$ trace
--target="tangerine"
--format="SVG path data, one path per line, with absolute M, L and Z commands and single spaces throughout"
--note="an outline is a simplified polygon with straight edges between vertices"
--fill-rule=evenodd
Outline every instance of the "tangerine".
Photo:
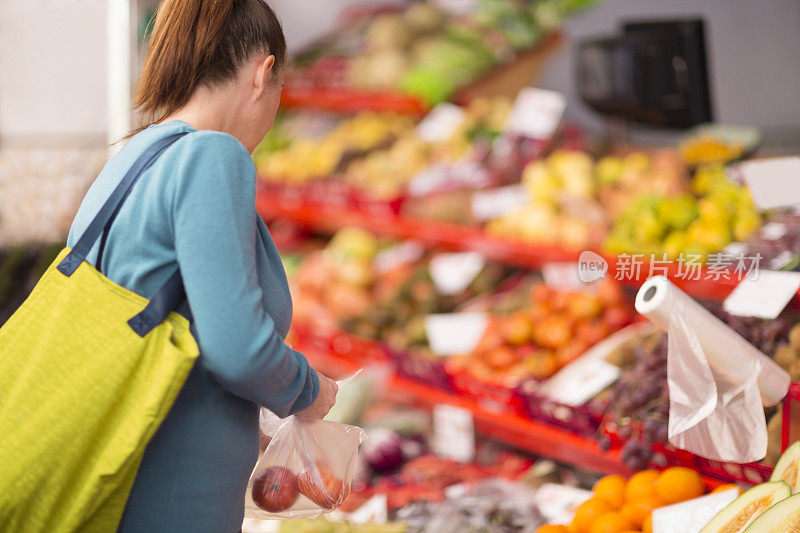
M 594 497 L 581 504 L 578 508 L 571 524 L 572 528 L 578 533 L 589 533 L 592 526 L 599 517 L 614 510 L 604 500 Z
M 562 525 L 545 524 L 537 529 L 535 533 L 569 533 L 569 529 L 566 526 Z
M 655 482 L 656 495 L 666 504 L 678 503 L 701 496 L 705 490 L 705 486 L 699 473 L 689 468 L 683 467 L 672 467 L 663 471 Z
M 625 502 L 625 491 L 627 482 L 625 478 L 619 475 L 608 475 L 597 481 L 592 489 L 596 497 L 602 499 L 614 509 L 619 510 Z
M 623 515 L 617 512 L 610 512 L 602 515 L 595 521 L 590 530 L 590 533 L 621 533 L 625 531 L 629 531 L 633 526 Z
M 649 515 L 656 509 L 663 506 L 663 502 L 655 496 L 647 496 L 638 500 L 627 502 L 622 508 L 621 512 L 635 527 L 641 527 Z
M 642 533 L 652 533 L 652 514 L 645 519 L 645 520 L 642 526 Z
M 742 488 L 737 485 L 733 484 L 724 484 L 717 487 L 713 490 L 712 489 L 711 493 L 717 493 L 722 492 L 733 489 L 737 489 L 740 496 L 743 492 Z
M 661 473 L 655 470 L 645 470 L 636 473 L 629 479 L 625 489 L 625 493 L 626 501 L 630 502 L 639 500 L 656 495 L 655 490 L 655 483 Z

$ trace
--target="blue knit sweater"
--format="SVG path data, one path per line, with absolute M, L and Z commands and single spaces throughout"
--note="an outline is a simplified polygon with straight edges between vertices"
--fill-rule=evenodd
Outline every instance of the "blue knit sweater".
M 166 151 L 135 185 L 110 230 L 101 269 L 113 282 L 149 298 L 179 265 L 194 320 L 192 330 L 202 353 L 169 415 L 146 450 L 120 529 L 127 532 L 238 532 L 242 522 L 245 486 L 258 454 L 258 405 L 267 407 L 282 417 L 311 406 L 319 391 L 318 377 L 304 356 L 283 343 L 291 321 L 291 300 L 284 271 L 273 241 L 254 207 L 255 169 L 247 151 L 235 138 L 219 132 L 197 131 L 181 121 L 152 126 L 133 137 L 117 156 L 110 160 L 87 193 L 70 230 L 68 244 L 72 247 L 136 158 L 157 139 L 182 131 L 191 132 Z M 97 245 L 88 258 L 96 265 Z

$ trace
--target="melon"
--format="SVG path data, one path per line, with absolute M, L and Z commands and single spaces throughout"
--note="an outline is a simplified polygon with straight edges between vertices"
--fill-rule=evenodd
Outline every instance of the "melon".
M 714 516 L 710 522 L 699 533 L 741 533 L 757 518 L 768 509 L 778 502 L 787 499 L 791 494 L 790 488 L 785 482 L 778 481 L 760 484 L 747 491 Z
M 781 501 L 773 506 L 756 519 L 747 529 L 745 533 L 787 533 L 800 532 L 800 494 L 796 494 Z
M 769 481 L 783 481 L 789 485 L 793 494 L 800 492 L 800 440 L 787 448 L 778 461 L 771 477 Z

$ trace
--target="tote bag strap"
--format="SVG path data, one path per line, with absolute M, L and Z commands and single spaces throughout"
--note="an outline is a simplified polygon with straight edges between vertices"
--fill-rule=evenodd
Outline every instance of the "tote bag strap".
M 182 132 L 161 139 L 149 147 L 145 151 L 135 162 L 112 193 L 65 259 L 56 268 L 69 278 L 85 259 L 97 240 L 111 224 L 116 217 L 121 206 L 130 193 L 134 184 L 145 171 L 149 169 L 159 156 L 170 146 L 188 133 Z M 185 293 L 180 271 L 176 271 L 158 290 L 143 311 L 128 321 L 129 326 L 139 335 L 143 337 L 153 329 L 163 322 L 170 312 L 183 307 L 182 311 L 188 315 L 188 308 L 185 304 Z

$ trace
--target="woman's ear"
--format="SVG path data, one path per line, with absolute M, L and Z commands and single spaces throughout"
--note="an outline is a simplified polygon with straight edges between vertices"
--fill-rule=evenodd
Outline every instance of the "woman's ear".
M 265 57 L 263 56 L 256 60 L 256 67 L 253 80 L 253 86 L 255 91 L 254 95 L 257 100 L 262 97 L 268 86 L 273 73 L 273 68 L 275 64 L 275 58 L 272 54 Z

